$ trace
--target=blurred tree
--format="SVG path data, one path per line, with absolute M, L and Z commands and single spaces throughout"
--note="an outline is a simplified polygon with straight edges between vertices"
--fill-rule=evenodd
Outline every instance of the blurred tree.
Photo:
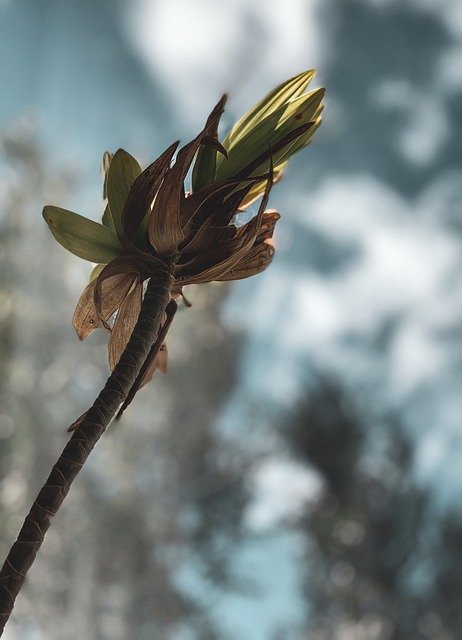
M 374 458 L 370 439 L 373 435 L 367 434 L 361 412 L 341 386 L 329 379 L 323 379 L 317 391 L 310 393 L 289 433 L 294 455 L 320 472 L 325 487 L 320 498 L 300 522 L 308 541 L 306 584 L 306 597 L 310 605 L 308 631 L 310 639 L 369 640 L 455 640 L 461 627 L 458 586 L 462 583 L 462 565 L 458 561 L 462 531 L 460 521 L 453 517 L 436 520 L 428 493 L 416 485 L 412 477 L 412 445 L 397 420 L 389 419 L 384 450 Z

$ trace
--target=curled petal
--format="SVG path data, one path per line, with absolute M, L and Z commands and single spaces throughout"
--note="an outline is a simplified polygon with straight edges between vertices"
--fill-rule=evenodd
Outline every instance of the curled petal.
M 119 308 L 109 341 L 108 348 L 108 356 L 110 369 L 113 370 L 120 358 L 130 338 L 140 313 L 142 298 L 142 284 L 138 281 L 132 289 L 128 292 Z
M 192 191 L 195 192 L 200 190 L 214 182 L 217 162 L 217 154 L 219 153 L 227 158 L 228 156 L 226 149 L 221 144 L 218 140 L 218 120 L 213 132 L 208 136 L 203 139 L 201 147 L 198 152 L 192 173 Z
M 202 252 L 188 256 L 190 258 L 187 262 L 178 263 L 175 268 L 175 276 L 177 283 L 180 287 L 191 284 L 196 284 L 216 280 L 219 275 L 229 270 L 239 258 L 235 259 L 235 255 L 239 251 L 243 244 L 243 239 L 235 237 L 223 244 Z
M 280 218 L 280 215 L 278 211 L 274 209 L 268 209 L 263 212 L 259 227 L 256 234 L 254 244 L 258 244 L 262 242 L 266 239 L 272 237 L 277 222 Z M 249 233 L 253 233 L 253 224 L 252 224 L 255 218 L 248 223 L 237 228 L 237 236 L 244 235 Z
M 257 235 L 256 242 L 257 243 L 261 242 L 267 239 L 272 238 L 276 224 L 281 217 L 278 211 L 274 209 L 267 209 L 263 214 L 260 228 Z
M 272 239 L 276 223 L 280 219 L 280 215 L 275 209 L 264 211 L 262 218 L 260 228 L 257 234 L 254 245 L 242 259 L 229 271 L 217 279 L 220 281 L 226 281 L 230 280 L 243 279 L 259 273 L 268 267 L 273 257 L 275 251 Z
M 259 245 L 255 245 L 242 260 L 235 265 L 231 270 L 217 278 L 218 281 L 226 281 L 242 279 L 258 274 L 267 268 L 273 258 L 275 250 L 271 240 L 266 240 Z
M 201 143 L 204 148 L 209 148 L 213 149 L 221 154 L 227 158 L 228 156 L 228 152 L 215 136 L 215 135 L 207 135 L 203 137 Z M 215 124 L 218 125 L 218 120 Z

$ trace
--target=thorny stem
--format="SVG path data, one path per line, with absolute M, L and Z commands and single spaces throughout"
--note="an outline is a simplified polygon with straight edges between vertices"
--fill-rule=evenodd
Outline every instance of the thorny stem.
M 68 492 L 72 482 L 82 467 L 96 443 L 102 435 L 120 405 L 126 398 L 141 368 L 157 338 L 165 310 L 169 302 L 173 280 L 172 271 L 168 264 L 149 280 L 139 317 L 128 344 L 115 368 L 92 406 L 86 413 L 67 444 L 32 506 L 0 572 L 0 637 L 14 607 L 14 602 L 41 545 L 52 518 L 57 512 Z

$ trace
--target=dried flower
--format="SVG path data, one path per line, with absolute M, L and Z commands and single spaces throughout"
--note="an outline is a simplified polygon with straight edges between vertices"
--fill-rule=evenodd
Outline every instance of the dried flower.
M 314 75 L 312 70 L 286 81 L 269 94 L 236 124 L 221 144 L 218 140 L 218 127 L 227 97 L 222 98 L 212 111 L 199 135 L 178 151 L 174 165 L 172 161 L 179 143 L 172 145 L 144 171 L 131 155 L 120 149 L 113 155 L 106 153 L 103 159 L 104 181 L 103 194 L 107 201 L 101 225 L 69 211 L 53 206 L 44 207 L 43 215 L 56 239 L 67 249 L 79 257 L 98 263 L 76 307 L 73 320 L 79 338 L 83 339 L 97 327 L 103 327 L 111 332 L 108 349 L 111 370 L 116 365 L 129 339 L 138 317 L 143 297 L 143 282 L 154 276 L 161 265 L 168 264 L 175 282 L 171 292 L 172 301 L 180 296 L 184 285 L 246 278 L 265 269 L 273 257 L 274 249 L 271 240 L 279 214 L 274 210 L 265 210 L 272 184 L 279 179 L 290 157 L 309 143 L 321 120 L 323 89 L 303 93 Z M 166 371 L 165 336 L 177 306 L 173 302 L 167 308 L 161 334 L 145 365 L 135 390 L 151 378 L 156 368 Z M 259 197 L 263 197 L 257 213 L 247 224 L 239 226 L 233 223 L 237 213 Z M 194 159 L 191 194 L 185 192 L 184 181 Z M 110 319 L 117 313 L 111 327 Z

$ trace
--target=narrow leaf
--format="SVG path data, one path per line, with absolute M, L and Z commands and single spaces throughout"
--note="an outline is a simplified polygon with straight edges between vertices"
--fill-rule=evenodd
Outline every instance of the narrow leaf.
M 227 152 L 223 145 L 218 141 L 217 137 L 211 136 L 206 136 L 202 141 L 202 145 L 199 150 L 194 165 L 192 175 L 192 192 L 194 193 L 206 187 L 214 182 L 215 173 L 217 161 L 217 152 L 227 157 Z
M 107 203 L 102 217 L 102 224 L 111 230 L 111 231 L 116 232 L 116 230 L 110 209 L 109 205 Z
M 103 187 L 103 198 L 106 199 L 107 197 L 107 175 L 109 168 L 111 162 L 114 154 L 110 152 L 106 151 L 103 156 L 101 167 L 104 176 Z
M 107 174 L 107 197 L 111 215 L 116 232 L 119 238 L 121 238 L 122 230 L 122 213 L 131 187 L 136 178 L 141 174 L 142 170 L 138 162 L 127 152 L 120 148 L 115 154 L 111 160 Z

